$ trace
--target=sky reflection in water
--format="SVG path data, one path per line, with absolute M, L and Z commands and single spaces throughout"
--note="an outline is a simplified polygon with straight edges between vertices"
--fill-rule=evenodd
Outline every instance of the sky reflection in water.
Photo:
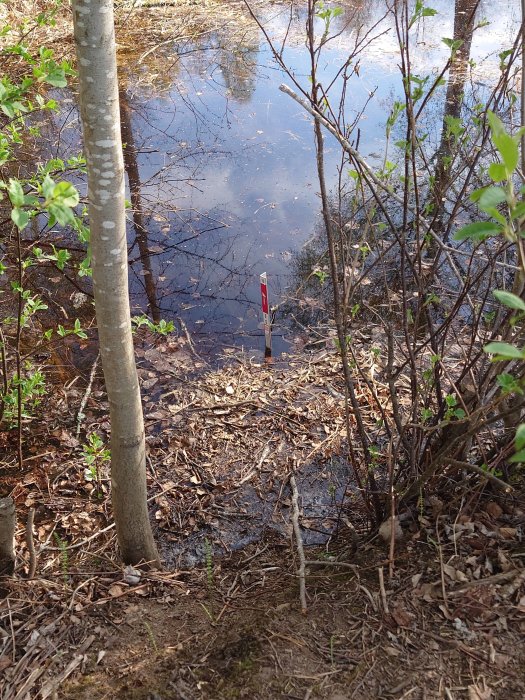
M 181 317 L 206 346 L 234 344 L 263 350 L 260 323 L 259 273 L 267 271 L 272 303 L 281 301 L 289 283 L 289 264 L 295 252 L 314 235 L 319 216 L 319 199 L 311 121 L 300 107 L 277 89 L 281 82 L 291 82 L 276 67 L 263 36 L 254 34 L 244 42 L 232 43 L 227 28 L 193 44 L 186 44 L 142 66 L 148 72 L 155 66 L 160 77 L 150 89 L 128 79 L 124 81 L 124 95 L 131 117 L 132 140 L 141 183 L 142 235 L 130 226 L 131 289 L 136 306 L 159 306 L 155 313 L 166 319 Z M 373 93 L 360 124 L 360 149 L 371 164 L 379 164 L 384 148 L 384 127 L 391 105 L 402 92 L 392 19 L 388 16 L 370 34 L 378 37 L 361 55 L 360 75 L 352 79 L 347 101 L 350 117 L 352 108 L 357 113 Z M 519 19 L 519 0 L 499 0 L 497 17 L 491 17 L 495 6 L 482 0 L 477 18 L 487 17 L 491 24 L 475 32 L 471 55 L 478 64 L 474 74 L 474 86 L 498 77 L 498 52 L 512 44 Z M 442 0 L 431 3 L 439 14 L 420 23 L 412 59 L 417 74 L 436 73 L 446 60 L 447 50 L 440 39 L 453 36 L 454 2 Z M 331 78 L 354 45 L 357 27 L 364 22 L 366 31 L 380 20 L 386 10 L 384 0 L 364 4 L 356 14 L 348 8 L 333 27 L 336 31 L 350 21 L 348 28 L 326 48 L 319 65 L 321 78 Z M 299 11 L 284 58 L 306 88 L 309 61 L 303 42 L 304 12 Z M 264 20 L 270 35 L 279 38 L 285 33 L 288 17 L 287 11 L 273 5 Z M 326 136 L 326 168 L 329 185 L 336 182 L 340 151 L 332 137 Z M 429 135 L 438 143 L 444 89 L 436 97 L 435 124 Z M 286 338 L 275 337 L 275 352 L 287 349 Z

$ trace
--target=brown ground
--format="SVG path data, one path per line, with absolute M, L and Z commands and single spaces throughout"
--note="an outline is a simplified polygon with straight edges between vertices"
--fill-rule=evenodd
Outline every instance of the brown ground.
M 321 478 L 331 483 L 330 464 L 334 452 L 344 454 L 340 369 L 335 351 L 298 356 L 272 368 L 230 353 L 220 369 L 203 368 L 183 338 L 156 345 L 137 343 L 150 446 L 149 479 L 157 536 L 166 560 L 173 546 L 186 541 L 189 554 L 202 558 L 192 570 L 183 565 L 184 548 L 165 571 L 135 576 L 120 567 L 110 518 L 106 474 L 101 465 L 100 485 L 86 480 L 79 442 L 74 437 L 78 406 L 85 391 L 77 381 L 62 396 L 50 397 L 46 412 L 54 421 L 33 426 L 28 441 L 25 476 L 20 478 L 9 455 L 0 467 L 13 487 L 21 521 L 28 506 L 36 506 L 36 539 L 39 561 L 36 580 L 24 580 L 25 551 L 23 526 L 16 535 L 21 564 L 15 579 L 4 584 L 8 595 L 0 603 L 0 694 L 3 700 L 30 698 L 143 698 L 148 700 L 202 698 L 396 699 L 509 700 L 525 697 L 525 575 L 521 537 L 525 513 L 518 497 L 497 497 L 475 480 L 467 492 L 451 481 L 446 485 L 447 502 L 436 496 L 406 515 L 390 578 L 386 544 L 365 534 L 363 508 L 351 487 L 345 503 L 340 534 L 321 548 L 307 548 L 307 558 L 331 565 L 309 564 L 307 578 L 308 614 L 300 614 L 295 544 L 287 533 L 289 495 L 285 480 L 292 464 L 300 471 L 316 457 Z M 271 500 L 273 514 L 257 542 L 230 554 L 224 539 L 235 522 L 244 517 L 248 532 L 258 521 L 240 496 L 246 483 L 264 502 Z M 107 427 L 105 399 L 96 380 L 91 392 L 81 435 L 95 431 L 105 439 Z M 315 525 L 311 504 L 304 502 L 303 534 Z M 350 521 L 363 528 L 357 553 L 353 553 Z M 4 431 L 0 436 L 11 455 L 13 435 Z M 323 526 L 334 527 L 330 513 L 323 509 Z M 386 581 L 383 594 L 378 581 L 381 567 Z M 363 388 L 363 408 L 371 405 Z M 265 443 L 272 448 L 263 460 Z M 198 382 L 189 377 L 200 370 Z

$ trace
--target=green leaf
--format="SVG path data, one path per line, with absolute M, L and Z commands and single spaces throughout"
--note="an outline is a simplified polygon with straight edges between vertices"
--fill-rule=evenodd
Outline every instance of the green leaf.
M 525 449 L 522 449 L 512 456 L 509 460 L 512 463 L 520 463 L 525 462 Z
M 489 175 L 494 182 L 499 182 L 507 179 L 507 173 L 506 169 L 504 165 L 500 163 L 493 163 L 489 166 L 488 173 Z
M 501 155 L 503 161 L 508 175 L 510 175 L 517 167 L 519 159 L 519 150 L 518 143 L 519 139 L 516 139 L 508 134 L 502 122 L 493 112 L 489 111 L 487 116 L 492 132 L 492 140 Z
M 30 218 L 28 213 L 22 209 L 15 207 L 11 212 L 11 218 L 20 231 L 24 229 L 28 225 Z
M 464 42 L 461 40 L 456 40 L 448 38 L 442 38 L 442 42 L 454 52 L 458 50 Z
M 515 446 L 517 451 L 522 450 L 525 446 L 525 422 L 524 424 L 519 425 L 516 431 L 515 442 Z
M 20 207 L 24 205 L 24 194 L 22 186 L 19 181 L 14 179 L 10 179 L 7 189 L 11 202 L 15 207 Z
M 49 204 L 48 209 L 49 213 L 54 216 L 60 225 L 65 226 L 73 223 L 74 219 L 74 215 L 71 208 L 64 206 L 60 204 Z
M 483 347 L 485 353 L 495 354 L 494 360 L 498 360 L 521 359 L 525 359 L 525 351 L 522 350 L 508 343 L 502 342 L 492 342 Z
M 505 133 L 498 136 L 493 136 L 492 139 L 502 158 L 509 175 L 514 172 L 518 164 L 519 158 L 519 150 L 518 145 L 512 136 Z
M 511 217 L 514 221 L 514 219 L 519 219 L 525 216 L 525 202 L 521 202 L 516 205 L 516 207 L 512 209 L 511 213 Z
M 514 309 L 525 312 L 525 301 L 513 293 L 502 290 L 493 290 L 493 294 L 496 299 L 501 303 L 509 308 Z
M 512 393 L 516 393 L 522 395 L 524 393 L 515 377 L 508 373 L 502 373 L 497 376 L 497 382 L 500 387 L 504 393 L 508 394 Z
M 476 222 L 461 228 L 454 236 L 454 240 L 459 241 L 467 239 L 472 239 L 480 241 L 490 236 L 494 236 L 502 232 L 503 228 L 501 225 L 494 222 L 486 221 L 488 222 Z
M 73 207 L 79 203 L 79 195 L 75 187 L 70 182 L 61 181 L 53 187 L 53 196 L 62 206 Z
M 505 190 L 500 187 L 488 187 L 481 190 L 478 200 L 478 206 L 483 210 L 487 211 L 506 201 L 507 196 Z M 475 201 L 472 195 L 471 197 L 472 201 Z
M 64 70 L 58 67 L 53 67 L 41 80 L 55 87 L 67 87 L 67 80 L 65 76 Z
M 490 110 L 487 113 L 487 118 L 493 135 L 498 135 L 506 132 L 503 123 L 495 113 Z
M 53 192 L 55 187 L 55 183 L 51 177 L 47 174 L 44 179 L 42 183 L 42 191 L 44 196 L 46 200 L 53 198 Z

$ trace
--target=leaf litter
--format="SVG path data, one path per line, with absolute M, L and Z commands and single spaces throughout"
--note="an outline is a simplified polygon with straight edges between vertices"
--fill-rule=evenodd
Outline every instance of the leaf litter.
M 449 504 L 434 496 L 417 512 L 396 520 L 396 560 L 392 574 L 381 587 L 377 572 L 388 563 L 388 543 L 367 536 L 367 521 L 347 458 L 342 375 L 337 352 L 328 348 L 312 354 L 290 355 L 271 365 L 229 349 L 217 367 L 208 367 L 183 337 L 155 343 L 146 337 L 136 347 L 145 408 L 151 515 L 167 569 L 155 573 L 120 565 L 111 518 L 109 475 L 104 468 L 96 481 L 86 481 L 81 449 L 84 434 L 96 432 L 106 443 L 109 429 L 108 406 L 98 377 L 87 400 L 80 441 L 75 439 L 75 411 L 84 397 L 77 381 L 63 397 L 48 397 L 47 422 L 34 426 L 28 440 L 27 471 L 19 479 L 9 455 L 14 448 L 13 435 L 2 433 L 7 455 L 1 469 L 11 483 L 20 516 L 35 506 L 36 579 L 24 579 L 28 554 L 21 522 L 17 531 L 18 569 L 14 579 L 2 581 L 3 597 L 0 603 L 0 691 L 2 698 L 62 697 L 205 698 L 239 697 L 380 698 L 523 698 L 524 692 L 525 575 L 522 536 L 525 512 L 517 496 L 484 495 L 480 486 L 467 502 L 455 500 L 453 483 Z M 288 474 L 296 469 L 301 497 L 301 523 L 306 543 L 317 544 L 307 569 L 308 617 L 300 614 L 297 592 L 295 552 L 290 538 Z M 365 418 L 372 427 L 378 417 L 367 384 L 356 379 Z M 374 389 L 381 398 L 381 369 L 374 369 Z M 363 344 L 363 362 L 371 355 Z M 355 533 L 362 534 L 355 553 Z

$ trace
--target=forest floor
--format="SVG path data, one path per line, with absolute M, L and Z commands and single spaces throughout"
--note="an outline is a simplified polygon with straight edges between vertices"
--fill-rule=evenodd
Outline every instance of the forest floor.
M 343 388 L 337 352 L 329 349 L 287 357 L 273 366 L 230 351 L 217 368 L 209 367 L 186 339 L 136 342 L 146 415 L 151 513 L 165 569 L 154 573 L 121 568 L 111 520 L 107 466 L 101 457 L 95 479 L 85 464 L 84 436 L 96 432 L 105 443 L 109 424 L 97 364 L 91 388 L 88 381 L 95 358 L 86 363 L 83 377 L 46 399 L 46 421 L 34 422 L 27 434 L 24 476 L 17 472 L 15 431 L 0 433 L 7 457 L 0 464 L 5 479 L 12 484 L 20 525 L 16 535 L 20 563 L 14 579 L 3 582 L 0 695 L 3 700 L 30 698 L 140 698 L 146 700 L 216 698 L 384 699 L 509 700 L 525 697 L 525 567 L 523 491 L 502 497 L 477 478 L 467 486 L 449 478 L 444 496 L 437 493 L 403 516 L 403 535 L 389 561 L 389 544 L 367 533 L 367 517 L 357 488 L 341 465 L 346 463 Z M 298 474 L 304 540 L 319 543 L 307 549 L 307 613 L 302 615 L 298 591 L 296 547 L 291 534 L 288 476 L 293 468 Z M 22 524 L 29 507 L 35 508 L 35 544 L 39 559 L 35 579 L 26 580 L 29 557 Z M 381 390 L 380 374 L 363 338 L 362 364 L 369 363 L 377 392 Z M 367 420 L 375 420 L 364 382 L 358 391 Z M 88 402 L 79 421 L 77 412 L 84 398 Z

